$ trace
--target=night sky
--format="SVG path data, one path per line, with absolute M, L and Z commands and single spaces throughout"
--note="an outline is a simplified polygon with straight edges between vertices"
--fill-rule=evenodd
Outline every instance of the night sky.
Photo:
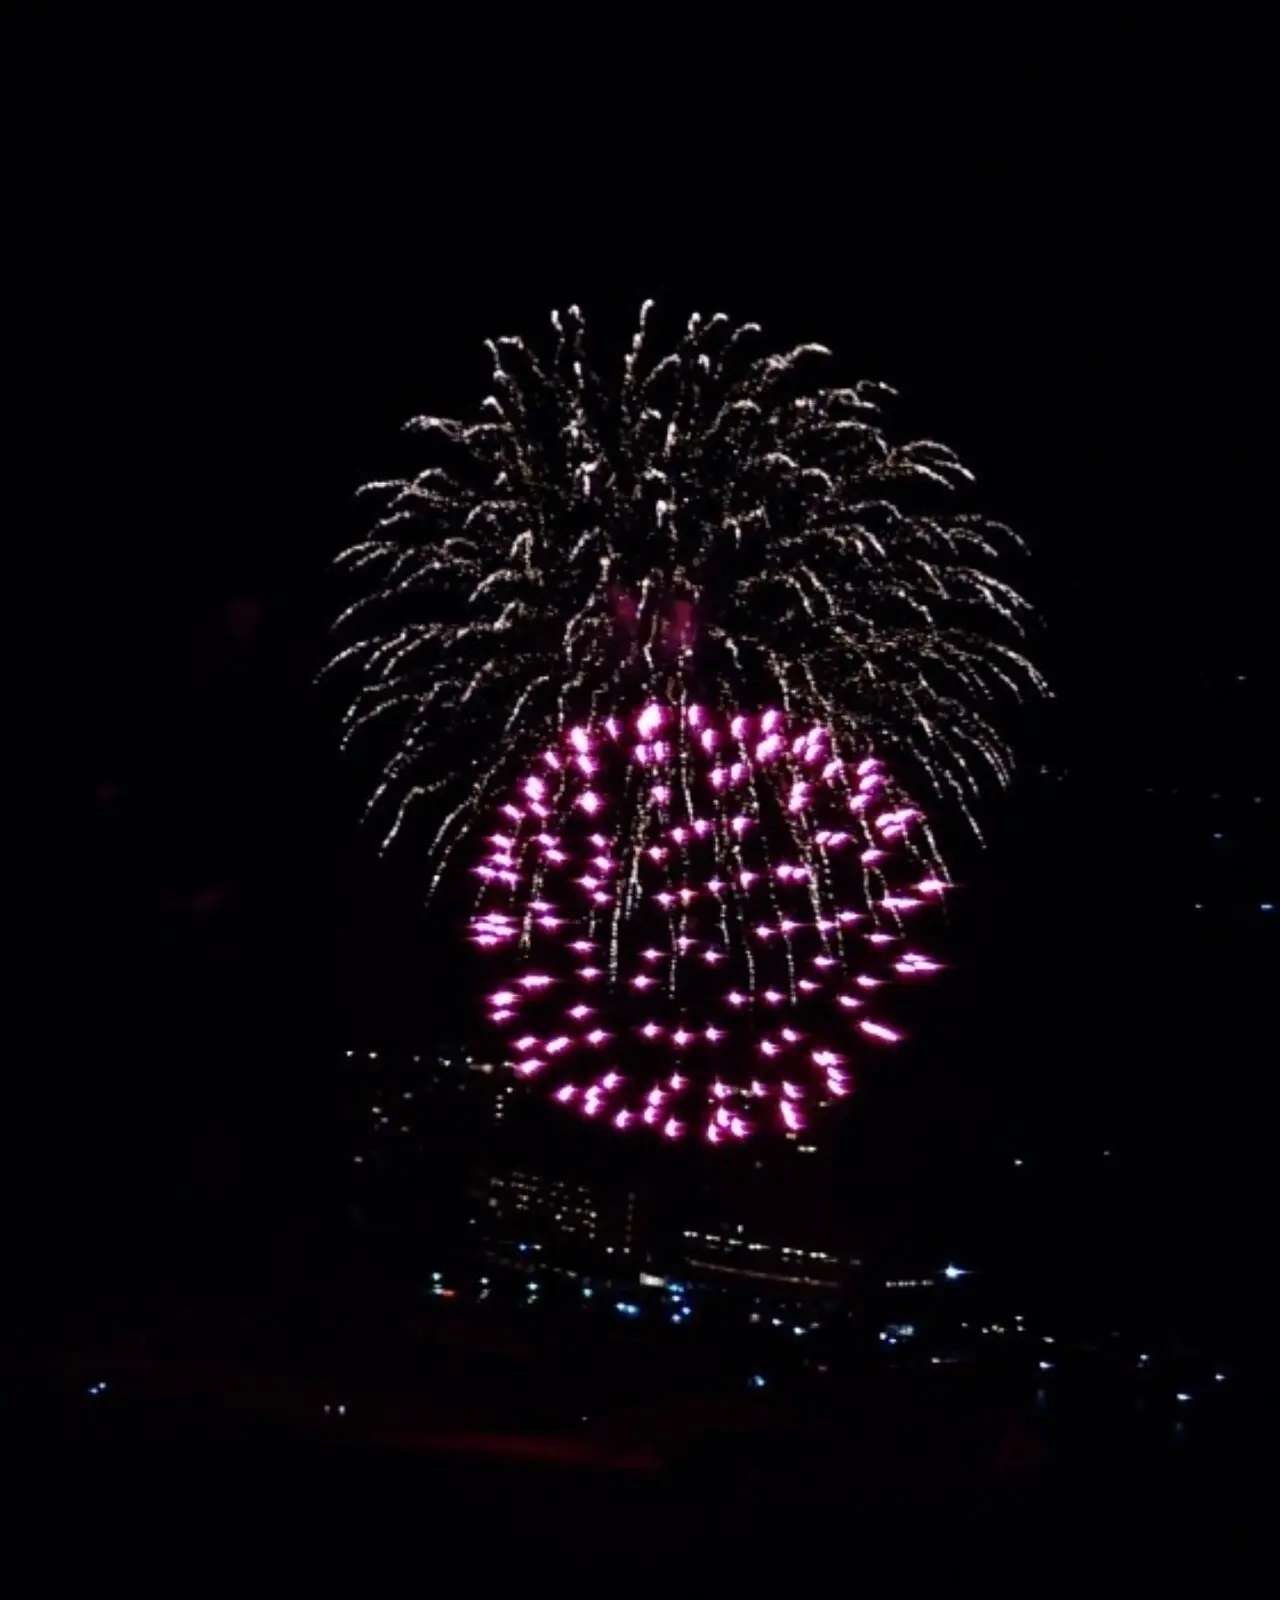
M 340 40 L 218 36 L 168 42 L 169 72 L 120 32 L 60 53 L 30 42 L 40 96 L 21 190 L 36 471 L 20 461 L 18 627 L 14 864 L 18 1002 L 10 1061 L 14 1257 L 71 1294 L 321 1250 L 330 1207 L 332 1061 L 346 1043 L 432 1041 L 463 1024 L 449 930 L 424 913 L 413 849 L 382 859 L 359 817 L 368 768 L 336 757 L 337 696 L 312 685 L 340 599 L 329 561 L 359 526 L 352 490 L 405 460 L 397 425 L 418 411 L 468 412 L 486 393 L 485 337 L 544 329 L 552 305 L 580 302 L 607 351 L 618 349 L 647 295 L 676 319 L 695 307 L 762 321 L 775 345 L 815 338 L 834 347 L 842 376 L 883 378 L 903 391 L 902 426 L 943 437 L 979 475 L 983 508 L 1011 520 L 1033 544 L 1024 584 L 1046 617 L 1041 653 L 1059 696 L 1020 731 L 1024 777 L 988 810 L 989 849 L 961 851 L 951 973 L 893 1083 L 878 1086 L 858 1137 L 861 1204 L 907 1237 L 934 1238 L 939 1218 L 1009 1252 L 1081 1263 L 1108 1237 L 1110 1272 L 1153 1285 L 1184 1274 L 1199 1307 L 1229 1296 L 1242 1323 L 1271 1222 L 1267 991 L 1277 939 L 1246 907 L 1276 898 L 1273 597 L 1265 558 L 1274 502 L 1261 474 L 1275 351 L 1263 348 L 1265 141 L 1243 59 L 1177 28 L 1133 25 L 1095 37 L 888 39 L 629 40 L 385 39 L 368 55 Z M 1191 913 L 1228 871 L 1240 907 L 1208 924 Z M 1035 1207 L 1009 1191 L 1014 1155 L 1037 1168 Z

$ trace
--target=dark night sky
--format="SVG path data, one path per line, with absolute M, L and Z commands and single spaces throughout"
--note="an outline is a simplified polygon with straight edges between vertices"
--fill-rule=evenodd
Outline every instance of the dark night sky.
M 990 1164 L 1020 1140 L 1067 1164 L 1055 1226 L 1108 1200 L 1071 1162 L 1114 1142 L 1142 1175 L 1141 1235 L 1166 1263 L 1185 1247 L 1246 1262 L 1269 1230 L 1271 1192 L 1239 1156 L 1261 1153 L 1258 976 L 1274 953 L 1185 932 L 1159 897 L 1182 873 L 1179 824 L 1143 811 L 1137 795 L 1190 783 L 1207 749 L 1226 789 L 1277 789 L 1262 731 L 1275 709 L 1261 468 L 1271 354 L 1263 349 L 1265 149 L 1244 46 L 1136 22 L 1102 36 L 908 38 L 724 40 L 714 49 L 652 35 L 641 45 L 424 39 L 414 45 L 223 36 L 171 41 L 173 71 L 153 73 L 121 33 L 56 56 L 35 41 L 26 182 L 30 406 L 41 466 L 31 487 L 31 580 L 20 589 L 23 828 L 14 834 L 24 1051 L 13 1063 L 23 1238 L 33 1258 L 63 1251 L 70 1275 L 133 1242 L 137 1261 L 302 1241 L 329 1156 L 327 1066 L 345 1040 L 431 1037 L 453 1021 L 449 974 L 419 903 L 411 851 L 382 862 L 358 822 L 362 773 L 333 756 L 335 703 L 310 685 L 338 599 L 326 567 L 355 524 L 350 491 L 397 460 L 397 424 L 415 411 L 473 408 L 485 391 L 483 337 L 544 327 L 548 307 L 576 300 L 616 340 L 643 298 L 760 319 L 777 342 L 815 338 L 834 345 L 844 374 L 885 378 L 905 392 L 904 419 L 955 444 L 980 475 L 985 503 L 1029 535 L 1058 703 L 1027 728 L 1028 780 L 992 813 L 992 849 L 971 859 L 958 936 L 973 958 L 951 981 L 883 1116 L 867 1173 L 926 1212 L 967 1191 L 979 1216 L 1004 1204 Z

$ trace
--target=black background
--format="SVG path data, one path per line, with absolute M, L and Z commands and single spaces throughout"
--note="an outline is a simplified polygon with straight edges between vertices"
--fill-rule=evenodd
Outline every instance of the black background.
M 676 322 L 695 307 L 762 321 L 774 342 L 828 342 L 845 377 L 881 377 L 903 391 L 902 425 L 945 438 L 979 474 L 983 507 L 1016 523 L 1035 553 L 1023 580 L 1047 621 L 1041 652 L 1058 697 L 1021 732 L 1025 777 L 988 811 L 989 849 L 961 854 L 951 973 L 900 1066 L 868 1096 L 852 1134 L 854 1204 L 885 1235 L 993 1258 L 1231 1325 L 1248 1338 L 1272 1220 L 1268 989 L 1276 945 L 1259 915 L 1197 920 L 1211 792 L 1225 794 L 1256 840 L 1233 863 L 1245 901 L 1274 899 L 1274 659 L 1267 558 L 1274 497 L 1262 472 L 1274 358 L 1264 293 L 1267 141 L 1248 40 L 1177 21 L 1037 18 L 1036 31 L 791 20 L 752 37 L 737 20 L 715 36 L 645 14 L 521 35 L 501 20 L 357 37 L 217 22 L 17 38 L 16 365 L 10 750 L 21 807 L 11 835 L 14 1004 L 8 1066 L 12 1260 L 36 1294 L 81 1298 L 241 1277 L 323 1258 L 334 1215 L 333 1060 L 346 1045 L 432 1040 L 463 1024 L 448 929 L 424 912 L 413 849 L 383 859 L 359 820 L 366 772 L 336 757 L 337 698 L 311 686 L 340 597 L 329 562 L 359 525 L 351 491 L 404 459 L 397 425 L 414 412 L 472 410 L 485 393 L 484 337 L 543 329 L 551 306 L 581 302 L 607 360 L 648 295 Z

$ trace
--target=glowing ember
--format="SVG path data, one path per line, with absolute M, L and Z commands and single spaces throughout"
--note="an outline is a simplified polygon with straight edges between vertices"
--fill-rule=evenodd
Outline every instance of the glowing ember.
M 676 1141 L 689 1135 L 729 1144 L 769 1128 L 795 1136 L 808 1122 L 803 1107 L 845 1097 L 853 1085 L 845 1061 L 856 1063 L 857 1032 L 882 1044 L 898 1041 L 897 1030 L 864 1014 L 869 1001 L 847 993 L 850 982 L 868 998 L 895 980 L 915 980 L 940 969 L 928 955 L 903 948 L 903 921 L 946 889 L 940 877 L 919 875 L 928 854 L 915 809 L 901 804 L 879 762 L 828 755 L 835 742 L 820 728 L 789 735 L 781 712 L 721 719 L 705 708 L 681 711 L 652 702 L 635 716 L 573 726 L 516 787 L 516 799 L 537 803 L 502 807 L 504 822 L 477 871 L 481 898 L 468 933 L 506 967 L 506 985 L 490 994 L 491 1020 L 503 1028 L 518 1015 L 525 1032 L 508 1041 L 522 1077 L 537 1078 L 556 1101 L 621 1128 L 642 1127 Z M 665 766 L 671 782 L 636 784 L 636 764 Z M 619 817 L 616 833 L 585 832 L 610 814 Z M 850 804 L 874 788 L 876 803 L 869 812 Z M 607 965 L 575 967 L 573 957 L 590 953 Z

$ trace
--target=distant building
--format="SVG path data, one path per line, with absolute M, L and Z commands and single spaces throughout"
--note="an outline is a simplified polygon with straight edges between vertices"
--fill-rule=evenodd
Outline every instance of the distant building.
M 471 1192 L 479 1209 L 480 1243 L 489 1256 L 513 1261 L 522 1254 L 536 1254 L 541 1264 L 587 1270 L 622 1266 L 645 1255 L 648 1215 L 638 1188 L 625 1181 L 584 1173 L 551 1173 L 522 1166 L 480 1172 Z
M 439 1139 L 473 1138 L 502 1125 L 515 1087 L 498 1065 L 461 1051 L 438 1048 L 434 1050 L 347 1050 L 344 1057 L 343 1108 L 353 1165 L 367 1165 L 407 1150 L 420 1152 Z
M 682 1276 L 707 1286 L 775 1297 L 830 1300 L 844 1295 L 859 1262 L 843 1222 L 843 1210 L 835 1201 L 835 1129 L 820 1128 L 749 1150 L 708 1152 L 683 1203 L 676 1258 Z
M 461 1253 L 519 1267 L 592 1275 L 666 1275 L 709 1291 L 754 1302 L 873 1306 L 886 1314 L 919 1306 L 922 1291 L 935 1287 L 936 1274 L 886 1266 L 863 1270 L 863 1252 L 850 1236 L 836 1189 L 838 1127 L 824 1126 L 740 1150 L 651 1147 L 639 1139 L 612 1139 L 533 1102 L 502 1064 L 459 1050 L 348 1051 L 345 1057 L 346 1115 L 352 1210 L 365 1223 L 414 1237 L 447 1231 Z
M 784 1293 L 797 1298 L 832 1297 L 842 1294 L 848 1286 L 849 1276 L 859 1265 L 856 1258 L 811 1246 L 811 1242 L 782 1242 L 787 1235 L 776 1229 L 773 1237 L 753 1237 L 744 1223 L 735 1223 L 716 1231 L 694 1228 L 684 1230 L 683 1274 L 691 1281 L 717 1287 L 734 1287 L 757 1292 Z
M 491 1159 L 500 1142 L 514 1087 L 499 1067 L 461 1051 L 438 1047 L 434 1049 L 348 1049 L 343 1056 L 340 1082 L 349 1210 L 360 1229 L 414 1235 L 428 1231 L 438 1237 L 467 1227 L 467 1183 L 477 1164 Z

